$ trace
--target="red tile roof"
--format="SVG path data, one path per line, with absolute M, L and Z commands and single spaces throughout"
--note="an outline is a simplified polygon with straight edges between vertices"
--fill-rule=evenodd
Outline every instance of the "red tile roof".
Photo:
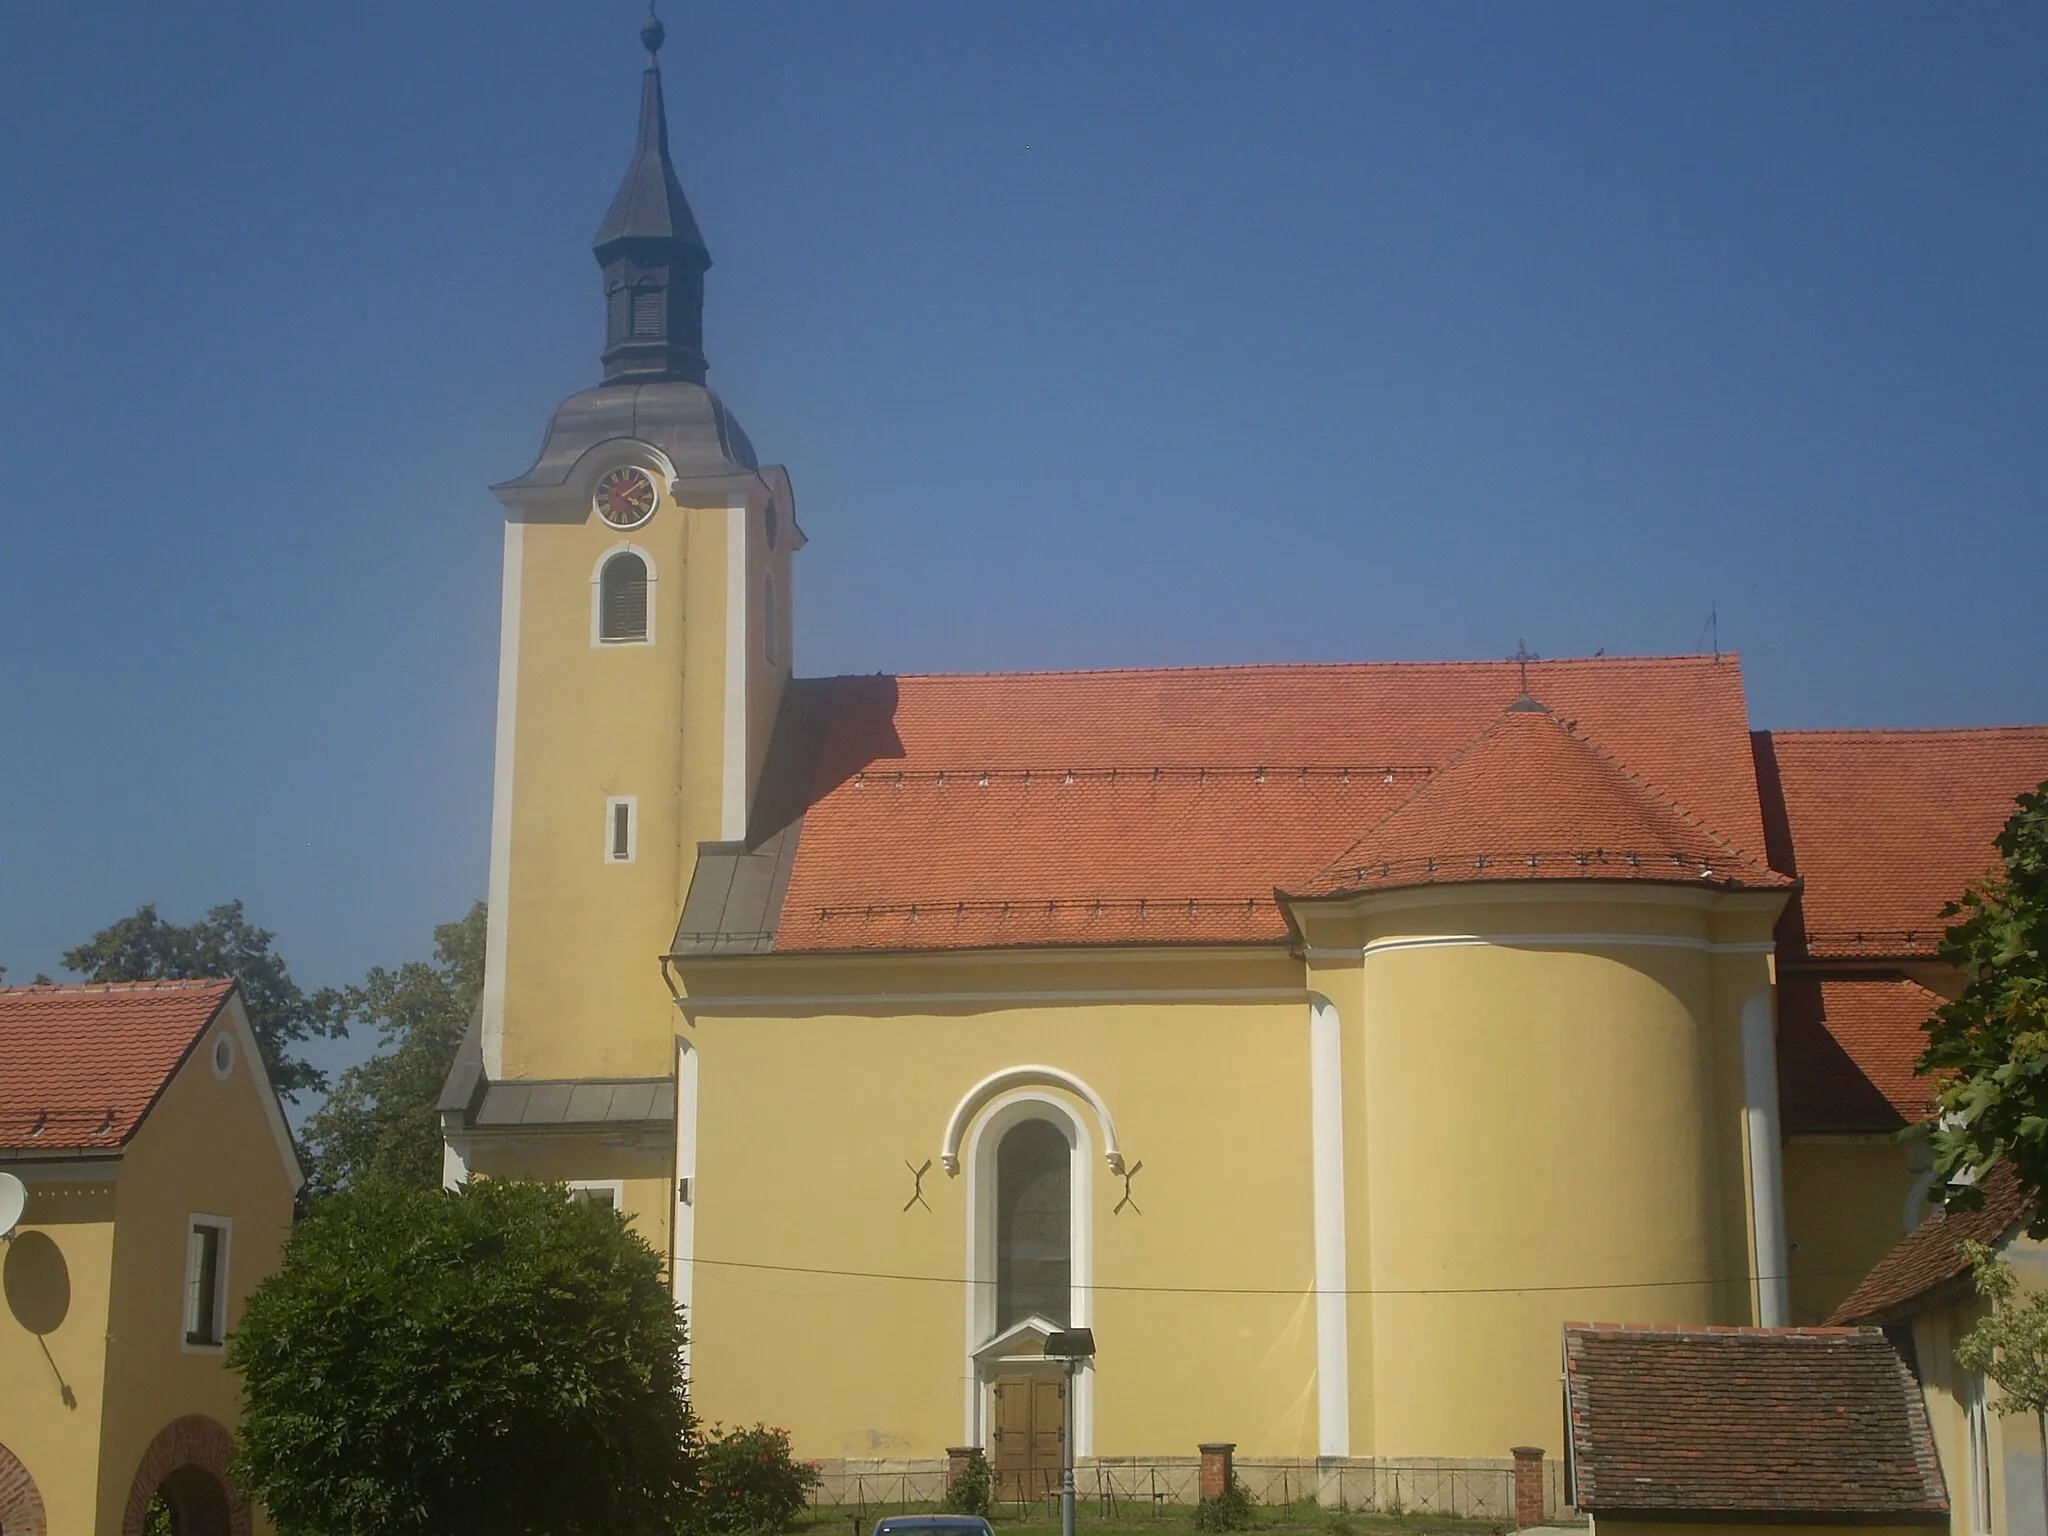
M 120 1147 L 131 1136 L 174 1072 L 225 1002 L 235 984 L 229 980 L 0 987 L 0 1149 L 19 1151 Z
M 1944 1000 L 1940 995 L 1902 977 L 1858 977 L 1827 979 L 1789 969 L 1779 975 L 1778 1059 L 1782 1113 L 1786 1131 L 1892 1131 L 1924 1118 L 1931 1108 L 1934 1085 L 1914 1075 L 1914 1064 L 1926 1044 L 1922 1027 Z
M 1406 663 L 979 676 L 840 678 L 814 684 L 823 714 L 819 751 L 774 944 L 776 952 L 1101 943 L 1283 942 L 1288 932 L 1272 893 L 1307 883 L 1481 734 L 1522 691 L 1513 663 Z M 1765 846 L 1738 661 L 1729 656 L 1534 662 L 1528 688 L 1589 744 L 1759 866 Z M 1565 815 L 1554 828 L 1564 847 L 1599 846 L 1600 835 L 1579 836 Z
M 1870 1272 L 1830 1318 L 1830 1323 L 1895 1324 L 1963 1299 L 1974 1291 L 1962 1245 L 1971 1239 L 1996 1248 L 2031 1213 L 2033 1204 L 2005 1164 L 1998 1165 L 1983 1179 L 1984 1208 L 1973 1212 L 1937 1210 L 1897 1244 Z
M 1643 880 L 1770 888 L 1789 884 L 1787 878 L 1755 863 L 1664 800 L 1533 700 L 1507 709 L 1473 742 L 1339 857 L 1305 895 L 1431 884 L 1502 880 Z
M 2015 795 L 2048 780 L 2048 725 L 1972 730 L 1896 731 L 1780 731 L 1758 734 L 1759 779 L 1771 828 L 1773 866 L 1803 878 L 1805 889 L 1785 923 L 1786 952 L 1826 957 L 1877 957 L 1933 954 L 1944 926 L 1939 910 L 1999 861 L 1992 841 L 2014 810 Z
M 1805 1523 L 1860 1517 L 1867 1523 L 1942 1523 L 1949 1504 L 1919 1385 L 1884 1335 L 1873 1329 L 1648 1328 L 1570 1324 L 1565 1329 L 1567 1415 L 1577 1507 L 1603 1518 L 1715 1517 Z

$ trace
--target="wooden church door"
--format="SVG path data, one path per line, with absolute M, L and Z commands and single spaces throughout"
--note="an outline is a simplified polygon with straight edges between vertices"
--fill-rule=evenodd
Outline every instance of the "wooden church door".
M 1045 1496 L 1059 1489 L 1065 1416 L 1065 1382 L 1063 1376 L 1019 1375 L 1000 1377 L 994 1383 L 994 1462 L 999 1500 L 1023 1502 Z

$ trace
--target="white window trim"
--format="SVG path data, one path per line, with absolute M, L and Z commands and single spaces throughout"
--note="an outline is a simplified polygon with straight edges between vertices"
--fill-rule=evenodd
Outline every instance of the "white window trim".
M 232 1024 L 228 1024 L 218 1031 L 208 1048 L 209 1065 L 216 1079 L 224 1081 L 232 1076 L 237 1054 Z M 221 1060 L 224 1049 L 226 1061 Z
M 219 1355 L 224 1352 L 232 1255 L 232 1217 L 202 1212 L 190 1212 L 184 1228 L 187 1252 L 178 1312 L 178 1334 L 181 1352 L 186 1354 Z M 192 1269 L 191 1238 L 193 1230 L 201 1225 L 216 1228 L 220 1233 L 214 1303 L 213 1332 L 219 1336 L 220 1343 L 193 1342 L 187 1324 L 188 1301 L 195 1276 Z
M 601 552 L 592 568 L 590 578 L 590 640 L 593 648 L 615 649 L 651 646 L 657 642 L 658 574 L 653 557 L 645 548 L 627 540 L 621 540 Z M 605 567 L 614 558 L 623 554 L 633 554 L 641 560 L 647 573 L 646 630 L 643 638 L 636 640 L 605 640 L 602 633 L 602 578 Z
M 1093 1144 L 1086 1122 L 1069 1102 L 1043 1090 L 1023 1089 L 990 1101 L 974 1126 L 967 1148 L 966 1356 L 964 1378 L 973 1384 L 965 1408 L 965 1444 L 985 1446 L 993 1375 L 982 1356 L 995 1333 L 996 1281 L 996 1147 L 1004 1133 L 1026 1119 L 1045 1119 L 1063 1132 L 1070 1144 L 1070 1273 L 1069 1328 L 1090 1327 L 1092 1318 Z M 1095 1367 L 1091 1360 L 1074 1374 L 1075 1455 L 1093 1456 L 1093 1386 Z
M 637 796 L 609 796 L 605 803 L 602 851 L 603 861 L 608 864 L 631 864 L 637 862 L 637 835 L 638 831 Z M 614 826 L 617 809 L 624 806 L 627 813 L 627 839 L 625 857 L 615 855 Z
M 626 1214 L 624 1199 L 624 1181 L 619 1179 L 601 1180 L 568 1180 L 565 1185 L 572 1194 L 579 1191 L 601 1191 L 609 1193 L 612 1199 L 612 1210 L 622 1217 Z

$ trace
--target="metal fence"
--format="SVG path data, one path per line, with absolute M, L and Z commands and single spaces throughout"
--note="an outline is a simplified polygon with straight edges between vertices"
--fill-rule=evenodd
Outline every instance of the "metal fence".
M 1235 1476 L 1259 1506 L 1281 1506 L 1305 1502 L 1359 1513 L 1448 1519 L 1505 1527 L 1514 1525 L 1513 1465 L 1510 1460 L 1236 1459 Z M 1115 1519 L 1180 1518 L 1200 1500 L 1200 1463 L 1197 1457 L 1083 1459 L 1076 1468 L 1077 1495 L 1096 1516 Z M 942 1460 L 834 1461 L 820 1464 L 821 1481 L 809 1498 L 814 1509 L 857 1516 L 931 1511 L 941 1506 L 948 1473 Z M 1030 1489 L 1005 1488 L 998 1507 L 1011 1518 L 1057 1518 L 1058 1473 L 1041 1471 Z M 1546 1518 L 1568 1520 L 1560 1462 L 1549 1458 L 1544 1465 Z

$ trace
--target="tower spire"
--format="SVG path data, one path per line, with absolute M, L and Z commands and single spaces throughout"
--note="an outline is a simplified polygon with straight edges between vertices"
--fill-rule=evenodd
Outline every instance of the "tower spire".
M 649 56 L 643 79 L 638 133 L 632 161 L 592 246 L 603 275 L 606 303 L 605 383 L 628 383 L 679 380 L 702 384 L 706 376 L 702 329 L 703 280 L 712 260 L 681 187 L 670 156 L 658 54 L 666 30 L 651 6 L 639 34 Z

